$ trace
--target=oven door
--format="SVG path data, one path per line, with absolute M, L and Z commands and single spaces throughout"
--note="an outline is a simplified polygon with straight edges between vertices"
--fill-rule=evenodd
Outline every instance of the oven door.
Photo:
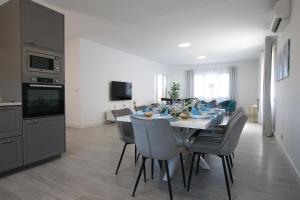
M 64 115 L 65 111 L 64 98 L 64 85 L 55 85 L 37 84 L 23 83 L 23 117 L 26 118 L 43 117 L 47 116 L 60 115 Z

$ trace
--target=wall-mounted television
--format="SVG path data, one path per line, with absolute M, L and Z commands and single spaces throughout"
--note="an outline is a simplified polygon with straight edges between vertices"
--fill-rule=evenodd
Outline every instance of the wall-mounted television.
M 132 83 L 128 82 L 111 81 L 110 90 L 110 97 L 111 101 L 131 100 L 132 100 Z

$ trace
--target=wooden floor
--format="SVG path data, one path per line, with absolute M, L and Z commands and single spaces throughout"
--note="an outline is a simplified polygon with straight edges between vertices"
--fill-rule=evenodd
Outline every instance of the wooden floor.
M 133 146 L 129 146 L 120 169 L 118 176 L 114 175 L 116 167 L 122 148 L 122 144 L 118 139 L 115 125 L 110 124 L 86 129 L 67 129 L 67 153 L 60 158 L 50 162 L 0 178 L 0 200 L 7 200 L 119 200 L 123 199 L 154 200 L 169 199 L 167 184 L 161 180 L 158 167 L 155 168 L 155 180 L 148 180 L 145 185 L 142 180 L 138 188 L 135 199 L 130 196 L 133 188 L 139 166 L 134 166 L 133 151 Z M 274 138 L 262 138 L 260 126 L 248 123 L 245 128 L 237 150 L 233 170 L 235 181 L 232 187 L 233 200 L 300 200 L 300 189 L 290 169 L 284 156 Z M 201 170 L 197 177 L 193 176 L 190 193 L 186 191 L 183 187 L 179 166 L 172 180 L 174 199 L 183 200 L 191 199 L 204 200 L 228 200 L 227 196 L 220 159 L 210 155 L 207 160 L 212 170 Z M 187 175 L 191 156 L 185 153 L 185 166 Z M 148 175 L 150 170 L 148 162 Z

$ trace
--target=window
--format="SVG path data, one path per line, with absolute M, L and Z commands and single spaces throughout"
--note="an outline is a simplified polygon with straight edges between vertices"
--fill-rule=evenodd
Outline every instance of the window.
M 205 101 L 217 100 L 217 102 L 222 102 L 220 101 L 228 100 L 230 96 L 230 79 L 229 70 L 227 69 L 215 69 L 211 70 L 201 70 L 195 71 L 194 80 L 194 95 L 195 97 Z
M 160 102 L 161 100 L 161 98 L 166 97 L 167 78 L 165 75 L 160 74 L 156 74 L 154 80 L 155 78 L 155 100 L 156 102 Z

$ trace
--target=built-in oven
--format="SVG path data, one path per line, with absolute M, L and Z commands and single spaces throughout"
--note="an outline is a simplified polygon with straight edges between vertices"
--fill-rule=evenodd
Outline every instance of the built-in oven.
M 64 115 L 65 111 L 65 106 L 64 101 L 65 97 L 64 92 L 64 86 L 62 85 L 47 84 L 35 83 L 23 83 L 22 87 L 23 115 L 24 118 L 30 118 L 43 117 L 59 115 Z

